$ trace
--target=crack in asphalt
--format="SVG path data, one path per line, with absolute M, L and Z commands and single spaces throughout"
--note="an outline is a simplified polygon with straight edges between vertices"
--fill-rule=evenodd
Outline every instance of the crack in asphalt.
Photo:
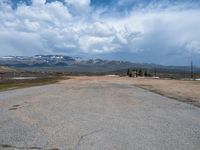
M 98 129 L 100 130 L 96 130 L 89 133 L 85 134 L 81 136 L 80 137 L 75 147 L 75 150 L 78 150 L 81 145 L 81 143 L 84 139 L 84 138 L 99 132 L 103 130 L 104 129 Z

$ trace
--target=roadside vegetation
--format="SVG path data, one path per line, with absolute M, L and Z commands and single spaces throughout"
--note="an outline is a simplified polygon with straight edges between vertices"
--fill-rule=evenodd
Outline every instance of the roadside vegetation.
M 45 85 L 48 84 L 52 84 L 58 82 L 63 77 L 58 76 L 55 76 L 51 77 L 46 77 L 31 79 L 21 79 L 23 80 L 10 79 L 0 80 L 0 91 L 10 90 L 14 89 L 23 88 L 35 86 Z
M 154 77 L 166 79 L 166 78 L 168 79 L 172 79 L 191 80 L 200 79 L 200 72 L 198 70 L 194 72 L 195 71 L 191 71 L 187 70 L 189 71 L 179 70 L 168 70 L 157 68 L 150 69 L 146 68 L 129 68 L 127 71 L 127 76 L 132 77 Z
M 48 84 L 52 84 L 57 82 L 64 78 L 62 74 L 47 72 L 32 72 L 16 70 L 11 68 L 5 67 L 1 67 L 0 65 L 0 92 L 2 91 L 28 87 L 45 85 Z
M 2 66 L 0 66 L 0 73 L 9 72 L 16 72 L 16 70 L 8 67 Z

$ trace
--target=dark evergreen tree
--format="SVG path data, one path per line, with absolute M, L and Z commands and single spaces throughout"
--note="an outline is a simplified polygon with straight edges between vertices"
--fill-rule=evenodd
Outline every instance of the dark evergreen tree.
M 131 69 L 129 68 L 127 72 L 127 74 L 130 78 L 131 76 Z
M 138 74 L 138 76 L 143 76 L 143 72 L 142 69 L 139 69 Z
M 145 68 L 145 71 L 144 76 L 147 77 L 148 77 L 148 72 Z

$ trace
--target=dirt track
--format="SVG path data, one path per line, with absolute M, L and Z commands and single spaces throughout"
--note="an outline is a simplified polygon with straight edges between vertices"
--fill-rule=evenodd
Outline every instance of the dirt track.
M 108 77 L 77 77 L 73 79 L 62 81 L 56 84 L 4 92 L 0 92 L 0 149 L 6 148 L 13 149 L 50 149 L 54 148 L 61 149 L 70 149 L 75 150 L 79 149 L 92 150 L 94 149 L 101 150 L 113 149 L 126 150 L 200 150 L 200 108 L 152 93 L 134 86 L 132 81 L 128 78 Z

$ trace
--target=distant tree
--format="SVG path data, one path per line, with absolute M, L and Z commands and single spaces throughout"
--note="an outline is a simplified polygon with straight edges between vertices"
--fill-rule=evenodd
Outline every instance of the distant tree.
M 127 72 L 127 74 L 130 78 L 131 76 L 131 69 L 129 68 Z
M 143 76 L 143 72 L 142 69 L 139 69 L 138 72 L 138 76 Z
M 156 78 L 157 74 L 157 68 L 155 66 L 154 71 L 154 75 Z
M 148 74 L 148 72 L 145 68 L 145 71 L 144 76 L 146 77 L 150 76 Z

